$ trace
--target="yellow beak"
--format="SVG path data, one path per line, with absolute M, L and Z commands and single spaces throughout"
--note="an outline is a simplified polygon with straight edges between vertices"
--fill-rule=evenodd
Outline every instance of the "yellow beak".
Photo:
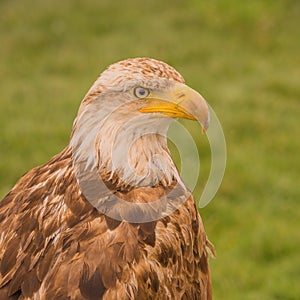
M 207 104 L 203 97 L 197 92 L 191 88 L 184 84 L 176 83 L 174 87 L 165 91 L 165 92 L 156 95 L 154 94 L 149 97 L 144 99 L 146 102 L 146 106 L 141 108 L 140 107 L 140 112 L 147 113 L 160 113 L 166 116 L 173 118 L 184 118 L 192 120 L 197 120 L 201 123 L 203 132 L 208 129 L 210 120 L 209 111 Z

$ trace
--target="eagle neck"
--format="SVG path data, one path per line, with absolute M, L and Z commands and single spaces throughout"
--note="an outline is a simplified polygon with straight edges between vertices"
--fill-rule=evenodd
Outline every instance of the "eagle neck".
M 169 186 L 176 181 L 182 183 L 176 167 L 171 157 L 170 152 L 167 146 L 167 131 L 171 121 L 169 118 L 159 118 L 158 116 L 130 115 L 123 113 L 121 116 L 119 110 L 112 114 L 99 115 L 94 112 L 104 111 L 93 106 L 88 106 L 82 114 L 80 114 L 75 122 L 71 142 L 73 160 L 73 164 L 84 166 L 80 168 L 87 170 L 93 170 L 97 169 L 98 173 L 105 182 L 110 181 L 116 189 L 132 187 L 156 186 L 160 185 L 165 186 Z
M 180 181 L 179 175 L 176 167 L 171 157 L 167 144 L 167 137 L 158 133 L 145 134 L 135 139 L 135 134 L 130 134 L 128 131 L 125 138 L 120 137 L 120 138 L 117 142 L 109 144 L 114 146 L 108 150 L 107 148 L 108 144 L 100 141 L 98 151 L 98 168 L 102 177 L 106 178 L 106 180 L 115 182 L 116 185 L 121 187 L 135 186 L 133 187 L 156 186 L 160 185 L 165 186 L 171 185 L 174 180 Z M 103 137 L 104 141 L 108 138 Z

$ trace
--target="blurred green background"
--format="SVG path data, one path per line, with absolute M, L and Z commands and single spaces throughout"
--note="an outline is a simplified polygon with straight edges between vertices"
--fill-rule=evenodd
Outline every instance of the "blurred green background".
M 227 168 L 223 183 L 213 201 L 200 211 L 210 240 L 214 243 L 218 254 L 216 260 L 211 261 L 215 299 L 300 299 L 300 204 L 300 141 L 299 137 L 300 99 L 300 0 L 245 1 L 229 0 L 211 1 L 171 0 L 160 1 L 56 0 L 1 0 L 0 5 L 0 138 L 0 194 L 1 198 L 7 193 L 22 174 L 33 167 L 47 161 L 67 144 L 73 121 L 82 98 L 99 73 L 109 64 L 128 57 L 148 56 L 163 60 L 177 68 L 184 76 L 188 84 L 202 93 L 218 115 L 226 136 L 228 155 Z M 199 145 L 202 173 L 195 196 L 199 198 L 209 170 L 209 150 L 207 140 L 200 136 L 198 126 L 190 122 L 184 122 L 193 133 Z

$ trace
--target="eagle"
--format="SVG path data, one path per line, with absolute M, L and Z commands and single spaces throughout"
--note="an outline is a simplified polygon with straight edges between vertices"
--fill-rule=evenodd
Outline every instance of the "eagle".
M 209 111 L 207 103 L 199 93 L 186 85 L 181 74 L 166 63 L 150 58 L 131 58 L 113 64 L 103 71 L 84 97 L 74 122 L 68 145 L 48 162 L 29 171 L 22 177 L 0 203 L 0 299 L 37 299 L 41 300 L 66 299 L 212 299 L 212 287 L 209 263 L 209 257 L 215 253 L 208 239 L 191 192 L 184 184 L 168 149 L 166 133 L 171 122 L 180 117 L 199 121 L 204 132 L 209 127 Z

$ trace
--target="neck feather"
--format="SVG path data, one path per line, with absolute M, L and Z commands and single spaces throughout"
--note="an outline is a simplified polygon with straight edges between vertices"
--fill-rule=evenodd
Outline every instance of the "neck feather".
M 113 149 L 106 143 L 101 143 L 99 149 L 99 171 L 103 170 L 106 175 L 109 175 L 108 179 L 118 178 L 119 183 L 131 186 L 155 186 L 160 185 L 167 186 L 171 185 L 173 181 L 179 178 L 178 172 L 167 147 L 166 137 L 156 134 L 148 134 L 138 138 L 135 140 L 130 140 L 130 137 L 126 139 L 122 139 L 117 143 Z
M 95 120 L 93 111 L 86 110 L 83 114 L 78 117 L 75 124 L 73 134 L 70 142 L 73 152 L 73 163 L 84 162 L 86 169 L 93 169 L 96 167 L 100 176 L 106 181 L 112 181 L 116 187 L 125 187 L 132 186 L 137 187 L 162 185 L 167 186 L 171 185 L 174 180 L 181 182 L 177 169 L 171 157 L 167 144 L 166 132 L 170 121 L 165 117 L 163 121 L 156 118 L 133 118 L 129 116 L 112 116 L 108 119 L 100 116 Z

